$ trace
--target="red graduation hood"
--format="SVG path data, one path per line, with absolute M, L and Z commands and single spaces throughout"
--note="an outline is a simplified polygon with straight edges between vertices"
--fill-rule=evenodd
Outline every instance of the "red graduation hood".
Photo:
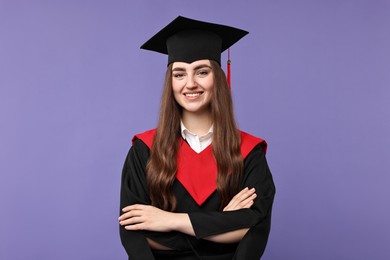
M 181 183 L 198 205 L 202 205 L 212 193 L 216 190 L 217 172 L 217 166 L 212 151 L 212 145 L 210 145 L 201 152 L 197 153 L 182 139 L 180 139 L 180 148 L 179 148 L 177 161 L 178 169 L 176 176 L 177 180 Z M 264 140 L 253 136 L 247 133 L 240 131 L 241 139 L 241 153 L 244 159 L 257 144 L 261 144 L 263 148 L 264 152 L 266 152 L 267 145 Z M 134 136 L 133 141 L 137 138 L 142 140 L 150 149 L 152 149 L 152 145 L 155 134 L 155 129 L 153 129 Z

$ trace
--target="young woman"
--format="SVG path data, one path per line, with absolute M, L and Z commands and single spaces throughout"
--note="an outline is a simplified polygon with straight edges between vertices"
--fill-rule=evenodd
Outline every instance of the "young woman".
M 240 259 L 244 260 L 259 259 L 264 251 L 270 230 L 271 212 L 275 189 L 270 171 L 265 158 L 266 144 L 263 140 L 241 131 L 237 127 L 234 117 L 231 93 L 224 73 L 220 66 L 220 53 L 248 33 L 240 29 L 178 17 L 143 45 L 142 48 L 168 54 L 168 65 L 162 98 L 159 121 L 157 128 L 135 136 L 123 168 L 121 188 L 121 214 L 119 218 L 121 239 L 130 259 L 216 259 Z

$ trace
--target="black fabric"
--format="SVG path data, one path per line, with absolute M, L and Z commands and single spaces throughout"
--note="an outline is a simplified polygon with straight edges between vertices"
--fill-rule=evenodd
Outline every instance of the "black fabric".
M 258 196 L 252 208 L 225 212 L 220 212 L 220 195 L 215 191 L 200 208 L 179 182 L 175 181 L 173 188 L 174 193 L 178 199 L 177 212 L 183 212 L 188 213 L 195 232 L 196 237 L 189 236 L 178 232 L 171 232 L 165 233 L 142 231 L 128 231 L 120 226 L 120 234 L 122 243 L 130 259 L 142 260 L 163 259 L 198 259 L 195 254 L 191 254 L 192 248 L 204 259 L 213 260 L 244 260 L 259 259 L 264 252 L 270 230 L 271 218 L 271 212 L 275 189 L 271 174 L 268 167 L 264 153 L 260 145 L 257 145 L 250 153 L 244 161 L 245 168 L 241 188 L 250 187 L 255 187 Z M 137 139 L 128 154 L 123 168 L 121 190 L 121 208 L 136 203 L 151 204 L 147 194 L 145 174 L 145 167 L 151 151 L 141 140 Z M 211 242 L 203 239 L 208 236 L 238 229 L 246 227 L 251 228 L 238 244 L 224 244 Z M 161 244 L 174 249 L 173 251 L 167 252 L 152 251 L 146 241 L 146 237 L 152 239 Z M 179 258 L 182 253 L 184 258 Z
M 164 54 L 168 54 L 168 64 L 177 61 L 191 63 L 194 61 L 204 59 L 209 59 L 214 60 L 220 63 L 220 54 L 227 49 L 247 34 L 248 32 L 240 29 L 224 25 L 217 24 L 195 20 L 180 16 L 179 16 L 157 33 L 140 47 L 141 49 L 150 50 Z
M 156 260 L 199 260 L 199 258 L 195 255 L 193 251 L 178 251 L 160 250 L 153 250 L 153 254 Z
M 217 61 L 220 65 L 220 57 L 222 45 L 222 39 L 216 34 L 212 32 L 199 30 L 186 30 L 177 33 L 167 39 L 166 43 L 168 50 L 168 64 L 175 62 L 185 62 L 190 63 L 194 61 L 199 60 L 208 59 Z

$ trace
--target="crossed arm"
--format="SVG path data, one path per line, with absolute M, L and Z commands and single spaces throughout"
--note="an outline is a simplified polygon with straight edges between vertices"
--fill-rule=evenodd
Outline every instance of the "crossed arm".
M 127 230 L 144 230 L 160 232 L 164 232 L 177 231 L 188 235 L 195 236 L 194 230 L 188 214 L 184 213 L 176 213 L 165 211 L 150 205 L 135 204 L 126 207 L 122 209 L 123 214 L 118 219 L 121 226 L 123 226 Z M 250 189 L 246 188 L 237 193 L 223 210 L 224 211 L 230 211 L 248 208 L 252 206 L 257 195 L 254 188 Z M 241 240 L 249 229 L 250 228 L 244 228 L 210 236 L 205 238 L 207 240 L 219 243 L 235 243 Z M 147 239 L 150 246 L 155 249 L 169 250 L 170 248 L 161 245 L 151 239 Z

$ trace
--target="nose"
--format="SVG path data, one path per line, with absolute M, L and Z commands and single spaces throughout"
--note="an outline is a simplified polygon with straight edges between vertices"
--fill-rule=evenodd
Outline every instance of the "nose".
M 190 75 L 187 77 L 186 86 L 189 89 L 193 89 L 197 87 L 197 84 L 195 80 L 194 76 Z

